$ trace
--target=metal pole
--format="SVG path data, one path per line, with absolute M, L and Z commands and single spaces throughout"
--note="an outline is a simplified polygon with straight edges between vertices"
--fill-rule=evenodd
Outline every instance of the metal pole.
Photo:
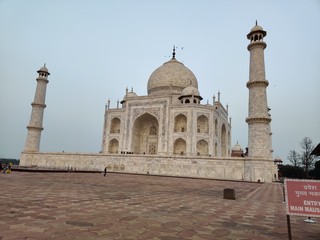
M 291 240 L 292 240 L 291 229 L 290 219 L 290 215 L 287 215 L 287 220 L 288 234 L 288 239 Z

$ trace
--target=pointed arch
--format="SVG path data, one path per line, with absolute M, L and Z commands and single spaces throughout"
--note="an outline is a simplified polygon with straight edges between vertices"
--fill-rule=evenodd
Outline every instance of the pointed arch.
M 120 126 L 121 122 L 119 118 L 117 117 L 116 117 L 111 120 L 110 133 L 120 133 Z
M 231 142 L 231 134 L 229 130 L 228 133 L 228 140 L 227 144 L 228 152 L 228 156 L 231 156 L 231 144 L 230 146 Z
M 215 131 L 215 135 L 218 136 L 218 121 L 219 120 L 215 119 L 214 126 Z
M 186 132 L 187 130 L 187 118 L 184 114 L 180 114 L 176 116 L 174 122 L 174 132 Z
M 221 130 L 221 157 L 225 157 L 227 153 L 227 134 L 225 124 L 223 124 Z
M 205 134 L 209 133 L 209 125 L 208 121 L 209 122 L 207 117 L 203 115 L 200 115 L 197 119 L 197 125 L 198 133 L 207 133 Z
M 215 142 L 214 149 L 214 156 L 218 156 L 218 146 L 217 142 Z
M 177 155 L 185 155 L 186 151 L 186 141 L 184 139 L 180 138 L 179 138 L 174 141 L 174 146 L 173 153 Z
M 108 149 L 108 153 L 114 154 L 118 154 L 119 148 L 119 143 L 117 139 L 112 139 L 109 143 Z
M 158 143 L 159 125 L 158 121 L 155 117 L 148 113 L 144 113 L 144 114 L 138 117 L 135 121 L 133 125 L 132 132 L 132 148 L 131 148 L 135 154 L 157 154 L 158 152 Z
M 202 139 L 198 141 L 197 144 L 197 155 L 199 156 L 203 155 L 201 156 L 208 156 L 208 142 Z

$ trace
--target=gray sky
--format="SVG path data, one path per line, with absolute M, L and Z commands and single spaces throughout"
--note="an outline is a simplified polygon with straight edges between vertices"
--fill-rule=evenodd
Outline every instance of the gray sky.
M 166 61 L 170 60 L 173 45 L 177 45 L 176 58 L 187 66 L 197 77 L 203 104 L 212 101 L 212 96 L 220 90 L 222 103 L 229 106 L 229 114 L 232 119 L 232 146 L 238 141 L 243 147 L 247 146 L 248 127 L 245 120 L 248 114 L 248 90 L 246 86 L 249 76 L 249 53 L 247 49 L 248 41 L 245 36 L 255 24 L 255 20 L 267 31 L 265 55 L 266 77 L 269 82 L 268 93 L 268 104 L 271 109 L 274 157 L 279 157 L 285 160 L 290 150 L 300 150 L 299 143 L 303 137 L 309 136 L 316 145 L 320 142 L 320 93 L 320 0 L 286 1 L 288 0 L 251 1 L 223 0 L 219 1 L 191 0 L 138 0 L 134 1 L 112 0 L 107 1 L 61 0 L 44 1 L 28 0 L 0 0 L 0 157 L 18 158 L 24 147 L 31 111 L 36 85 L 37 70 L 45 63 L 50 72 L 43 127 L 40 150 L 46 152 L 99 152 L 101 147 L 104 109 L 106 103 L 109 98 L 112 107 L 116 107 L 116 101 L 123 98 L 127 86 L 139 95 L 147 95 L 147 82 L 152 72 Z

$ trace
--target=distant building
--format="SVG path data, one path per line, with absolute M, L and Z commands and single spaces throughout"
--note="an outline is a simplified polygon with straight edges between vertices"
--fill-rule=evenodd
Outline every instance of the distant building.
M 241 146 L 241 145 L 238 144 L 238 141 L 237 143 L 232 149 L 231 153 L 231 157 L 245 157 L 245 154 Z

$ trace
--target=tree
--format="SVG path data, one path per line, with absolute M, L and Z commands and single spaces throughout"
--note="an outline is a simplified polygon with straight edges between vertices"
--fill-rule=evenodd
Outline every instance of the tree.
M 288 178 L 292 178 L 303 179 L 304 177 L 304 172 L 303 168 L 302 168 L 298 166 L 286 165 L 281 165 L 280 167 L 279 165 L 279 170 L 281 177 Z
M 314 171 L 315 173 L 315 177 L 316 179 L 320 179 L 320 160 L 315 163 L 315 167 Z
M 298 167 L 296 166 L 300 166 L 300 160 L 301 158 L 299 154 L 294 150 L 290 150 L 289 154 L 288 154 L 287 158 L 289 161 L 290 162 L 294 165 L 292 166 Z
M 319 160 L 315 162 L 314 167 L 315 165 L 314 169 L 309 172 L 311 177 L 316 179 L 320 179 L 320 160 Z
M 300 143 L 302 150 L 300 157 L 302 166 L 304 167 L 305 173 L 305 177 L 308 178 L 309 176 L 309 171 L 312 166 L 313 168 L 314 163 L 316 158 L 312 155 L 310 155 L 310 154 L 314 148 L 314 144 L 313 146 L 312 141 L 309 137 L 304 137 Z
M 20 160 L 19 159 L 5 158 L 0 158 L 0 163 L 5 164 L 6 163 L 10 163 L 10 162 L 14 165 L 19 165 Z

